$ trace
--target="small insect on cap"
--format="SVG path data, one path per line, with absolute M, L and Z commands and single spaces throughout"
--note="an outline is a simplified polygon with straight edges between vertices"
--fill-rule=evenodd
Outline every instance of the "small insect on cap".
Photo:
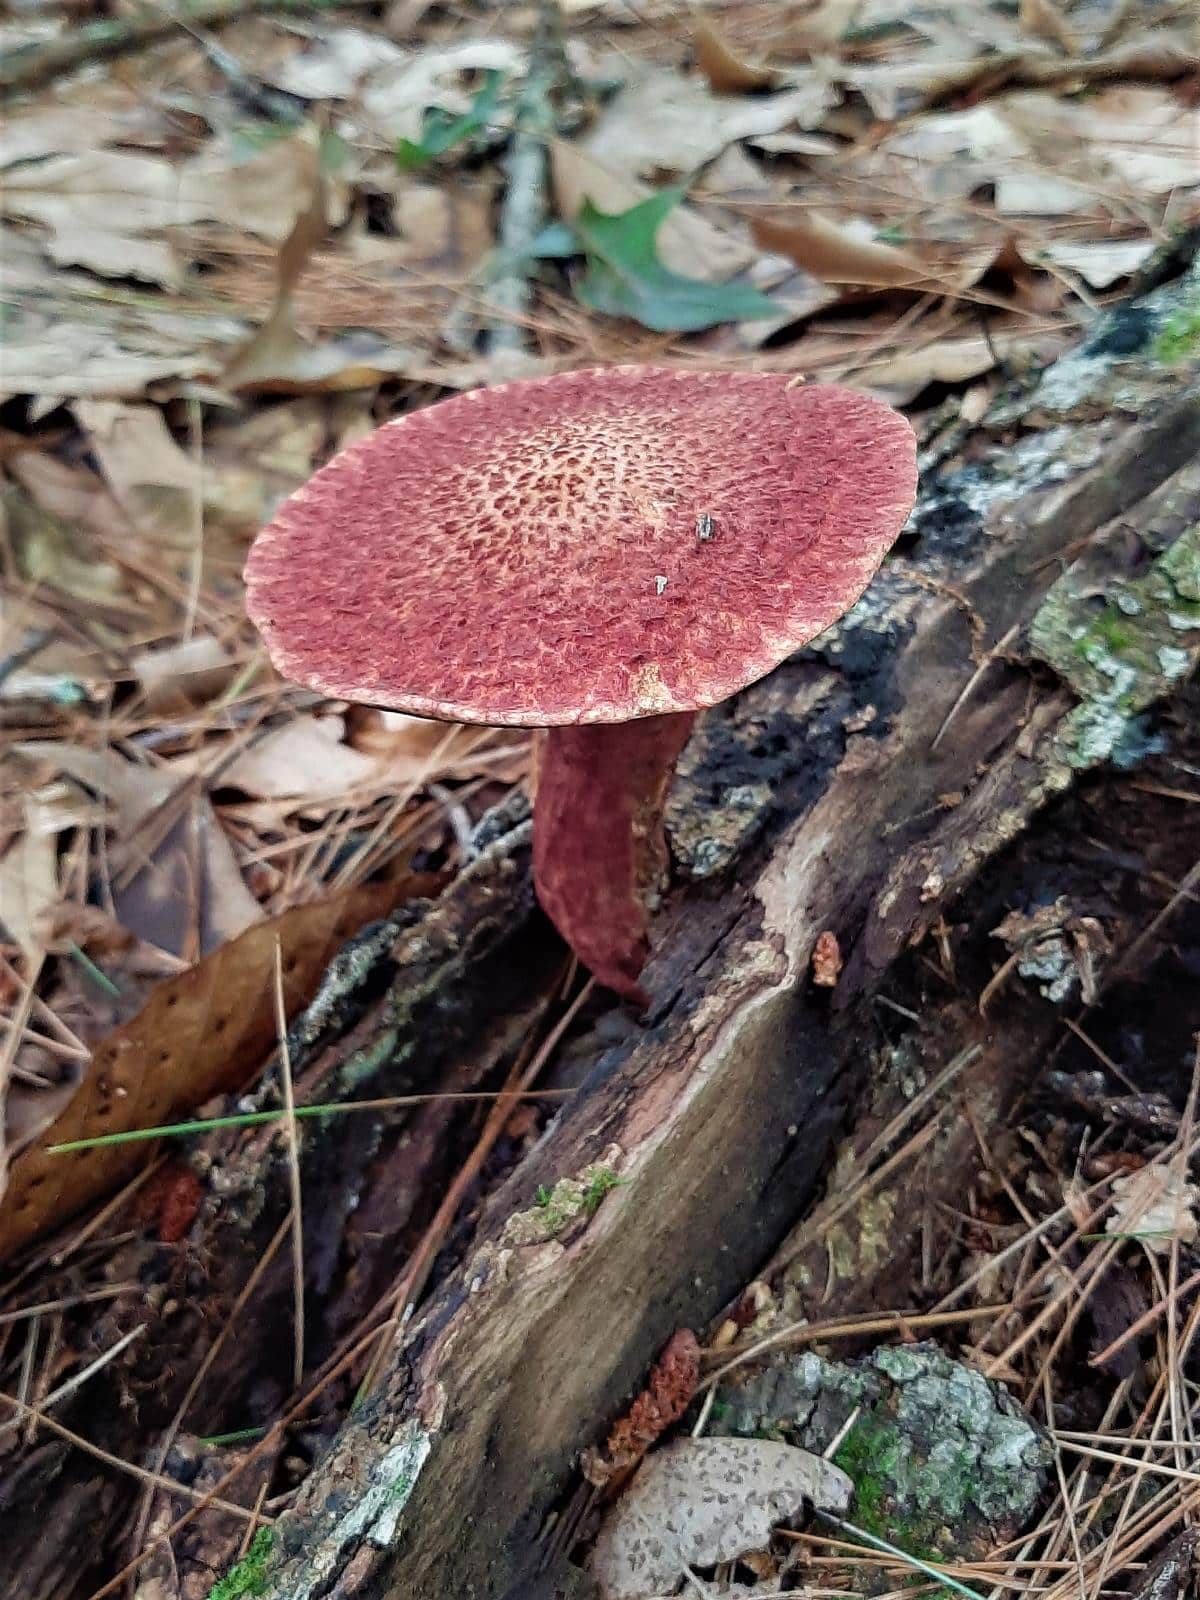
M 249 611 L 281 672 L 328 695 L 446 719 L 498 725 L 610 723 L 713 705 L 757 679 L 841 616 L 859 596 L 908 516 L 916 489 L 915 442 L 909 423 L 876 398 L 833 386 L 790 387 L 783 376 L 618 367 L 581 371 L 470 392 L 402 417 L 340 453 L 284 504 L 254 544 L 246 569 Z

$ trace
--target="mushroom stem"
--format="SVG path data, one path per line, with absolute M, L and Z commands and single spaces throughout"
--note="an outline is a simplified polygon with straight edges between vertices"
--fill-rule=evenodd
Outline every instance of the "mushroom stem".
M 690 733 L 695 715 L 686 712 L 648 717 L 626 723 L 558 726 L 546 730 L 541 746 L 535 805 L 533 857 L 534 882 L 540 903 L 567 943 L 600 983 L 643 1005 L 648 1000 L 638 981 L 649 950 L 648 927 L 649 902 L 666 877 L 667 851 L 662 822 L 665 799 L 678 756 Z

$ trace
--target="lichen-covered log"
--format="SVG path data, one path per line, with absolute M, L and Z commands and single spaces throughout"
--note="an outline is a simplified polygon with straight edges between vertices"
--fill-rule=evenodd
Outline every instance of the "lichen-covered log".
M 908 541 L 845 623 L 700 729 L 671 812 L 686 883 L 664 911 L 645 984 L 654 1001 L 643 1025 L 603 1053 L 546 1138 L 491 1200 L 471 1253 L 419 1315 L 379 1389 L 348 1425 L 277 1530 L 264 1591 L 276 1600 L 454 1595 L 529 1597 L 564 1592 L 542 1568 L 541 1527 L 565 1488 L 577 1451 L 605 1429 L 672 1328 L 712 1317 L 800 1213 L 862 1084 L 866 1009 L 903 953 L 1047 803 L 1100 763 L 1134 761 L 1150 746 L 1143 714 L 1189 675 L 1200 651 L 1200 389 L 1168 333 L 1199 292 L 1195 272 L 1102 320 L 1084 347 L 967 434 L 935 447 Z M 622 1181 L 547 1231 L 535 1194 L 599 1165 Z M 809 961 L 820 934 L 834 934 L 846 964 L 833 995 L 809 982 Z M 994 1053 L 992 1097 L 1002 1100 L 1021 1064 Z

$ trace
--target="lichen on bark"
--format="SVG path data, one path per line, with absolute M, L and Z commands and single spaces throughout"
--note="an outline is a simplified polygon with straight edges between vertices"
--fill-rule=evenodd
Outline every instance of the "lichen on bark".
M 821 1454 L 850 1426 L 832 1458 L 855 1483 L 850 1520 L 865 1531 L 922 1558 L 979 1557 L 1018 1531 L 1033 1510 L 1046 1482 L 1052 1455 L 1048 1442 L 1000 1383 L 992 1381 L 930 1344 L 879 1348 L 861 1362 L 835 1363 L 812 1352 L 776 1359 L 752 1377 L 720 1389 L 710 1431 L 738 1436 L 768 1435 Z

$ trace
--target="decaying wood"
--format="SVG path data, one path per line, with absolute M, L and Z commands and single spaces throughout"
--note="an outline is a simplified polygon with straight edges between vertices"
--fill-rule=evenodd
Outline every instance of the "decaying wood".
M 1154 336 L 1187 289 L 1174 285 L 1119 310 L 1027 394 L 999 408 L 925 484 L 910 541 L 845 625 L 711 722 L 689 772 L 694 811 L 741 760 L 760 805 L 724 793 L 713 840 L 691 827 L 693 871 L 720 857 L 729 827 L 744 845 L 735 888 L 680 895 L 645 981 L 655 1001 L 641 1031 L 601 1056 L 577 1101 L 492 1200 L 470 1256 L 415 1323 L 381 1390 L 343 1434 L 278 1528 L 271 1597 L 526 1596 L 549 1588 L 537 1535 L 565 1488 L 575 1455 L 620 1407 L 673 1327 L 706 1322 L 772 1248 L 812 1192 L 836 1131 L 860 1091 L 865 1010 L 896 960 L 1046 804 L 1113 755 L 1136 756 L 1139 712 L 1189 675 L 1200 647 L 1200 395 L 1192 371 L 1166 370 L 1153 357 Z M 549 1239 L 538 1227 L 534 1191 L 603 1161 L 622 1177 L 591 1218 L 579 1213 Z M 1091 599 L 1148 574 L 1161 603 L 1137 595 L 1150 644 L 1108 654 Z M 832 1005 L 808 981 L 809 955 L 824 930 L 834 931 L 848 959 Z M 1004 1098 L 1006 1061 L 991 1056 L 992 1097 Z
M 819 1271 L 829 1237 L 802 1220 L 838 1138 L 859 1113 L 881 1127 L 896 1105 L 864 1091 L 875 998 L 910 950 L 1046 805 L 1114 756 L 1137 757 L 1143 709 L 1182 685 L 1200 652 L 1200 386 L 1191 367 L 1164 368 L 1153 356 L 1156 333 L 1197 283 L 1189 277 L 1103 318 L 1086 345 L 971 431 L 931 445 L 919 510 L 896 558 L 843 625 L 697 727 L 668 815 L 678 886 L 659 916 L 644 1019 L 613 1009 L 571 1048 L 577 1090 L 540 1143 L 492 1193 L 365 1404 L 354 1412 L 273 1531 L 264 1592 L 276 1600 L 468 1596 L 546 1600 L 584 1582 L 547 1563 L 546 1522 L 562 1507 L 580 1449 L 601 1439 L 677 1326 L 704 1327 L 770 1257 L 799 1290 Z M 477 1084 L 509 1060 L 553 986 L 561 956 L 530 905 L 527 826 L 515 815 L 496 821 L 477 858 L 440 899 L 363 936 L 295 1039 L 298 1092 L 340 1098 Z M 166 1279 L 152 1338 L 135 1342 L 111 1392 L 86 1397 L 87 1435 L 133 1457 L 147 1432 L 163 1428 L 218 1333 L 200 1308 L 230 1306 L 284 1219 L 283 1144 L 276 1131 L 213 1138 L 213 1184 L 180 1281 Z M 363 1116 L 304 1130 L 313 1361 L 332 1355 L 395 1274 L 426 1196 L 398 1191 L 447 1123 L 399 1124 Z M 282 1251 L 256 1289 L 252 1339 L 230 1339 L 195 1406 L 191 1426 L 213 1432 L 240 1424 L 248 1397 L 287 1368 L 290 1268 Z M 0 1512 L 0 1539 L 17 1572 L 46 1556 L 31 1515 L 73 1494 L 95 1519 L 129 1489 L 63 1452 Z M 1029 1061 L 994 1047 L 986 1018 L 973 1017 L 959 1037 L 974 1048 L 960 1069 L 998 1105 L 1017 1088 Z M 844 965 L 834 990 L 812 983 L 809 960 L 820 935 L 833 935 Z M 1102 600 L 1118 587 L 1131 608 L 1118 646 Z M 873 1293 L 880 1269 L 858 1262 L 864 1294 Z M 356 1273 L 339 1280 L 352 1241 Z

